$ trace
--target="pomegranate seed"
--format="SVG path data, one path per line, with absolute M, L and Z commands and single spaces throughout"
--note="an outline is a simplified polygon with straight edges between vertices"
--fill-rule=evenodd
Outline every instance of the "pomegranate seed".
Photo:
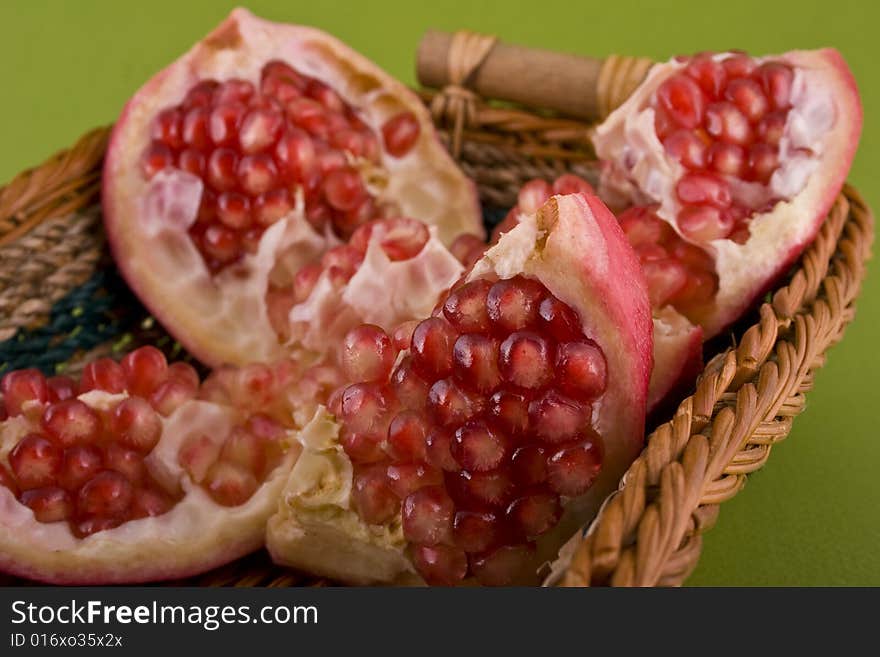
M 255 196 L 268 191 L 276 184 L 277 172 L 274 161 L 269 155 L 261 153 L 253 155 L 247 155 L 240 160 L 237 167 L 237 176 L 242 189 L 248 193 Z
M 459 336 L 453 346 L 453 373 L 457 380 L 465 387 L 484 393 L 491 391 L 500 383 L 500 375 L 498 369 L 498 362 L 499 346 L 497 341 L 479 334 L 470 333 Z
M 228 148 L 218 148 L 211 153 L 208 159 L 206 176 L 208 184 L 218 191 L 228 191 L 234 189 L 238 183 L 236 172 L 238 157 L 235 151 Z
M 709 302 L 713 299 L 718 288 L 718 280 L 715 274 L 707 272 L 691 272 L 688 276 L 685 286 L 669 301 L 678 307 L 686 309 L 698 308 L 702 304 Z
M 207 187 L 203 187 L 201 200 L 196 220 L 196 224 L 207 225 L 213 222 L 216 218 L 216 193 Z M 191 233 L 194 243 L 199 244 Z
M 144 346 L 129 353 L 119 362 L 126 377 L 126 387 L 131 394 L 142 397 L 148 396 L 166 377 L 168 370 L 167 360 L 162 352 L 151 346 Z
M 73 512 L 73 503 L 67 491 L 61 488 L 51 486 L 24 491 L 21 496 L 20 502 L 32 510 L 35 518 L 38 522 L 49 523 L 65 520 L 71 517 Z
M 355 382 L 382 381 L 386 380 L 392 369 L 396 355 L 391 339 L 380 327 L 369 324 L 364 324 L 354 328 L 347 333 L 343 341 L 341 359 L 343 370 L 348 379 Z
M 481 584 L 491 586 L 501 586 L 511 584 L 527 576 L 534 580 L 534 548 L 530 545 L 508 545 L 499 548 L 487 555 L 476 558 L 471 561 L 471 571 Z
M 706 162 L 706 154 L 707 150 L 705 141 L 698 136 L 695 132 L 687 130 L 677 130 L 669 135 L 663 142 L 666 152 L 680 162 L 685 167 L 689 169 L 704 169 Z
M 48 436 L 62 447 L 93 442 L 99 437 L 101 429 L 100 419 L 96 413 L 83 402 L 77 399 L 71 399 L 48 406 L 42 416 L 42 427 Z
M 532 401 L 529 405 L 530 428 L 537 438 L 548 443 L 560 443 L 570 441 L 587 429 L 591 416 L 591 410 L 589 406 L 584 406 L 554 390 L 548 390 L 544 395 Z
M 566 341 L 578 339 L 583 335 L 580 320 L 575 311 L 555 297 L 548 295 L 541 301 L 538 311 L 541 330 L 547 330 L 557 341 Z
M 380 431 L 387 408 L 385 399 L 381 389 L 376 384 L 368 383 L 357 383 L 346 388 L 342 396 L 342 417 L 349 429 L 356 433 L 385 433 Z
M 76 537 L 83 538 L 93 534 L 115 528 L 121 524 L 123 520 L 121 518 L 107 517 L 90 517 L 78 520 L 72 525 L 72 531 Z
M 174 362 L 167 369 L 167 380 L 178 380 L 193 388 L 198 388 L 200 379 L 198 374 L 193 366 L 185 362 Z
M 506 381 L 518 387 L 526 389 L 539 389 L 548 383 L 552 378 L 553 345 L 540 335 L 526 331 L 517 331 L 508 336 L 501 344 L 500 348 L 499 365 L 500 372 Z
M 383 141 L 387 152 L 396 159 L 402 157 L 409 153 L 418 140 L 420 133 L 420 125 L 418 120 L 412 112 L 403 112 L 396 115 L 384 123 L 381 129 Z
M 458 472 L 460 469 L 458 464 L 451 454 L 451 447 L 453 438 L 452 434 L 449 430 L 441 428 L 434 428 L 428 435 L 425 442 L 428 462 L 433 465 L 449 472 Z
M 246 105 L 235 103 L 226 105 L 219 105 L 213 108 L 208 119 L 208 132 L 212 143 L 216 145 L 233 147 L 237 145 L 239 130 L 242 120 L 247 111 Z
M 729 207 L 731 203 L 730 188 L 726 181 L 714 174 L 690 172 L 681 177 L 676 185 L 676 195 L 683 204 L 706 204 L 721 209 Z
M 573 174 L 563 174 L 554 181 L 552 187 L 554 194 L 564 195 L 569 194 L 595 195 L 595 191 L 592 186 L 585 179 Z
M 351 460 L 357 463 L 376 463 L 385 460 L 386 456 L 382 448 L 382 441 L 378 432 L 372 433 L 355 433 L 346 429 L 343 432 L 340 442 L 344 450 Z
M 749 155 L 749 168 L 752 178 L 764 184 L 769 183 L 771 176 L 778 167 L 778 151 L 776 147 L 768 144 L 757 143 L 750 148 Z
M 520 435 L 525 431 L 528 425 L 528 403 L 525 397 L 516 393 L 502 390 L 494 393 L 489 400 L 488 411 L 493 422 L 503 431 L 512 436 Z
M 128 450 L 112 442 L 106 449 L 104 455 L 104 466 L 107 470 L 111 470 L 124 476 L 132 485 L 137 486 L 142 483 L 146 475 L 146 469 L 143 460 L 142 455 L 132 450 Z
M 785 112 L 772 112 L 763 118 L 757 127 L 757 134 L 760 140 L 770 145 L 777 146 L 783 137 L 786 123 L 786 116 Z
M 461 490 L 460 495 L 466 504 L 476 503 L 499 507 L 508 503 L 514 491 L 514 485 L 510 473 L 504 468 L 488 472 L 461 472 L 457 483 Z
M 25 405 L 36 403 L 41 404 L 47 402 L 49 391 L 45 377 L 38 369 L 24 369 L 10 372 L 3 376 L 0 386 L 3 396 L 3 400 L 6 411 L 10 417 L 16 416 L 21 414 Z
M 387 443 L 385 448 L 388 454 L 395 460 L 405 462 L 417 462 L 427 460 L 425 440 L 428 427 L 423 416 L 416 411 L 408 410 L 396 415 L 389 427 Z
M 220 225 L 212 225 L 207 228 L 202 236 L 201 245 L 204 252 L 208 257 L 220 263 L 226 263 L 231 262 L 237 258 L 240 254 L 241 244 L 236 232 L 226 226 Z
M 213 102 L 218 105 L 234 102 L 245 103 L 251 99 L 255 91 L 253 84 L 248 81 L 234 78 L 223 82 L 215 89 L 213 97 Z
M 435 545 L 449 542 L 451 537 L 454 506 L 452 501 L 441 486 L 428 486 L 420 489 L 411 494 L 403 501 L 402 512 L 402 523 L 404 535 L 408 541 L 425 545 Z
M 482 278 L 464 285 L 451 293 L 444 303 L 443 312 L 446 317 L 459 332 L 485 332 L 489 330 L 490 325 L 486 306 L 488 293 L 492 284 Z
M 746 77 L 750 76 L 757 66 L 751 58 L 744 54 L 735 54 L 725 59 L 721 63 L 727 75 L 730 79 Z
M 279 60 L 272 60 L 265 64 L 261 72 L 261 80 L 265 81 L 270 78 L 274 78 L 282 81 L 295 87 L 301 91 L 305 90 L 306 80 L 298 72 L 285 63 Z
M 434 378 L 448 375 L 452 369 L 452 352 L 456 336 L 452 326 L 441 317 L 431 317 L 419 323 L 413 333 L 412 339 L 413 365 L 419 373 L 426 377 Z
M 359 132 L 353 129 L 347 128 L 330 134 L 330 145 L 335 148 L 351 153 L 354 157 L 363 157 L 366 148 L 364 136 Z
M 332 248 L 323 254 L 321 260 L 321 264 L 328 272 L 331 275 L 331 279 L 335 278 L 339 280 L 340 284 L 347 282 L 356 272 L 362 262 L 363 257 L 358 250 L 348 245 L 341 245 Z
M 383 229 L 383 234 L 380 243 L 382 250 L 391 261 L 400 261 L 412 258 L 420 253 L 429 239 L 429 232 L 427 227 L 423 222 L 407 218 L 394 218 L 377 222 Z
M 387 478 L 389 487 L 399 498 L 404 499 L 415 491 L 428 486 L 439 486 L 443 484 L 443 476 L 441 470 L 422 463 L 402 463 L 389 465 L 387 469 Z
M 417 545 L 412 548 L 412 557 L 413 563 L 418 571 L 429 585 L 452 586 L 463 580 L 467 572 L 468 563 L 466 556 L 463 551 L 452 547 L 441 545 L 433 546 Z
M 255 221 L 262 226 L 269 226 L 282 218 L 291 211 L 293 204 L 287 189 L 279 188 L 267 192 L 258 196 L 255 200 L 253 206 L 253 213 Z
M 281 133 L 284 121 L 280 113 L 270 109 L 262 108 L 255 108 L 248 112 L 242 119 L 238 135 L 239 146 L 244 154 L 254 154 L 273 146 Z
M 213 99 L 214 93 L 219 84 L 216 80 L 207 79 L 199 82 L 188 91 L 185 97 L 182 105 L 186 109 L 197 107 L 206 107 L 210 105 Z
M 487 550 L 501 539 L 501 523 L 496 513 L 489 511 L 475 511 L 461 510 L 455 513 L 453 524 L 453 538 L 456 545 L 468 553 L 481 552 Z
M 681 127 L 691 129 L 698 127 L 702 123 L 706 105 L 705 94 L 697 83 L 691 78 L 681 74 L 677 74 L 666 80 L 657 90 L 656 95 L 658 103 L 674 122 Z
M 293 297 L 294 303 L 300 303 L 306 300 L 310 295 L 320 276 L 323 271 L 323 267 L 318 262 L 301 268 L 295 275 L 293 281 Z
M 774 110 L 785 110 L 791 106 L 791 91 L 793 80 L 793 71 L 789 66 L 779 63 L 769 62 L 761 65 L 756 72 L 756 76 L 759 80 Z
M 46 381 L 48 396 L 48 401 L 51 403 L 68 400 L 78 395 L 78 387 L 76 382 L 68 376 L 56 376 L 49 377 Z
M 133 501 L 131 507 L 131 517 L 135 519 L 160 516 L 169 511 L 174 504 L 165 494 L 160 491 L 147 488 L 140 488 L 135 491 Z
M 740 146 L 723 142 L 716 142 L 709 149 L 708 154 L 710 167 L 719 174 L 729 175 L 737 178 L 741 178 L 745 172 L 747 164 L 745 150 Z
M 182 114 L 177 108 L 162 110 L 154 119 L 151 128 L 151 138 L 156 141 L 163 143 L 171 149 L 179 149 L 183 144 L 181 133 Z
M 217 216 L 220 222 L 233 230 L 246 228 L 250 223 L 250 204 L 249 200 L 246 196 L 233 192 L 222 192 L 217 199 Z
M 686 206 L 679 212 L 677 223 L 683 235 L 694 242 L 705 243 L 713 240 L 726 238 L 730 233 L 733 227 L 732 222 L 727 215 L 723 213 L 716 208 L 707 206 Z
M 600 349 L 594 343 L 585 341 L 558 344 L 556 359 L 556 374 L 561 390 L 566 394 L 576 399 L 583 400 L 593 400 L 605 391 L 607 380 L 606 364 L 604 356 Z
M 769 104 L 759 84 L 753 80 L 745 78 L 732 80 L 725 91 L 725 97 L 733 103 L 751 123 L 756 123 L 764 116 L 768 109 Z
M 258 483 L 253 474 L 241 467 L 224 461 L 219 461 L 210 468 L 205 479 L 204 486 L 214 501 L 221 505 L 229 507 L 240 506 L 249 500 L 258 488 Z
M 194 482 L 202 483 L 210 469 L 219 457 L 221 446 L 205 435 L 190 435 L 183 443 L 178 453 L 178 461 Z
M 747 118 L 734 104 L 725 101 L 710 104 L 706 110 L 705 127 L 709 135 L 724 142 L 742 145 L 746 145 L 753 140 L 753 132 Z
M 508 455 L 509 451 L 509 443 L 506 437 L 489 426 L 482 420 L 469 420 L 455 432 L 451 448 L 452 455 L 463 468 L 473 472 L 484 472 L 493 470 L 501 465 Z
M 601 468 L 602 462 L 601 448 L 598 442 L 594 439 L 563 447 L 550 456 L 547 462 L 548 483 L 557 494 L 574 497 L 585 493 L 592 484 Z
M 150 403 L 155 410 L 162 416 L 167 417 L 174 413 L 177 409 L 185 403 L 195 398 L 197 392 L 197 388 L 180 378 L 170 378 L 155 389 L 150 398 Z
M 680 128 L 663 108 L 658 105 L 655 109 L 655 118 L 654 125 L 656 133 L 661 142 L 667 138 L 671 134 Z
M 174 166 L 175 159 L 173 151 L 167 146 L 159 142 L 152 142 L 142 156 L 141 165 L 142 171 L 146 179 L 151 179 L 162 170 Z
M 120 443 L 143 454 L 148 454 L 157 444 L 161 435 L 162 427 L 161 421 L 148 402 L 139 397 L 130 397 L 120 402 L 112 414 L 110 424 L 112 433 Z
M 99 390 L 110 393 L 121 393 L 126 391 L 126 379 L 124 370 L 120 364 L 109 358 L 101 358 L 86 365 L 83 371 L 80 384 L 82 393 L 92 390 Z
M 647 245 L 642 245 L 636 248 L 635 249 L 637 255 L 644 268 L 649 264 L 655 264 L 667 258 L 668 254 L 665 248 L 656 244 L 651 244 Z
M 100 451 L 92 445 L 80 445 L 69 448 L 64 451 L 60 472 L 58 476 L 58 483 L 64 488 L 70 491 L 76 491 L 87 481 L 93 477 L 102 467 L 102 456 Z
M 714 60 L 711 54 L 694 56 L 684 70 L 685 74 L 693 78 L 710 99 L 717 99 L 721 94 L 726 82 L 726 72 L 721 63 Z
M 519 190 L 517 200 L 517 206 L 520 212 L 527 214 L 534 214 L 550 197 L 553 193 L 552 187 L 547 181 L 540 179 L 534 179 L 525 183 Z
M 547 478 L 547 457 L 545 448 L 538 445 L 527 445 L 517 449 L 512 455 L 511 464 L 513 477 L 521 486 L 533 486 L 544 482 Z
M 515 532 L 523 538 L 531 539 L 541 535 L 555 526 L 561 515 L 561 508 L 558 496 L 548 491 L 537 491 L 519 498 L 510 504 L 506 512 L 507 517 Z
M 312 140 L 306 132 L 295 128 L 288 128 L 286 134 L 279 139 L 275 149 L 275 159 L 278 164 L 279 170 L 286 180 L 293 182 L 304 182 L 314 172 L 317 163 L 314 145 Z
M 238 406 L 251 408 L 265 406 L 271 402 L 275 393 L 276 385 L 274 373 L 269 366 L 261 363 L 251 363 L 237 370 L 235 374 L 235 401 Z
M 181 133 L 183 142 L 187 145 L 198 151 L 206 150 L 211 144 L 211 140 L 209 130 L 210 110 L 206 107 L 194 107 L 185 114 L 182 125 Z
M 320 103 L 325 108 L 333 112 L 343 112 L 346 106 L 344 102 L 336 92 L 325 84 L 312 78 L 307 85 L 305 91 L 307 95 Z
M 399 324 L 394 330 L 391 337 L 394 348 L 400 351 L 408 350 L 411 344 L 413 331 L 418 324 L 418 320 L 412 320 Z
M 665 258 L 654 261 L 644 259 L 640 251 L 640 259 L 642 263 L 642 270 L 645 276 L 651 303 L 653 308 L 661 308 L 685 286 L 688 273 L 684 267 L 674 260 Z
M 341 211 L 351 210 L 358 206 L 364 197 L 366 192 L 358 172 L 351 168 L 343 168 L 330 172 L 323 183 L 323 192 L 328 203 L 333 207 Z
M 188 147 L 177 156 L 177 168 L 193 175 L 197 178 L 201 178 L 205 171 L 205 156 L 198 151 Z
M 224 442 L 219 458 L 226 463 L 230 463 L 250 472 L 257 477 L 261 476 L 266 466 L 266 457 L 263 444 L 259 437 L 241 427 L 236 427 L 230 433 Z
M 461 234 L 455 239 L 450 247 L 452 254 L 468 269 L 481 258 L 487 247 L 487 245 L 477 236 L 470 234 Z
M 311 98 L 294 98 L 284 104 L 288 117 L 292 122 L 312 135 L 325 139 L 328 135 L 328 131 L 326 115 L 326 111 L 319 103 Z
M 80 489 L 77 500 L 77 511 L 79 516 L 117 517 L 127 511 L 131 503 L 133 495 L 133 488 L 130 482 L 120 473 L 110 470 L 106 470 L 97 474 Z
M 383 524 L 392 519 L 398 512 L 400 504 L 399 500 L 388 486 L 383 467 L 379 466 L 368 469 L 355 475 L 353 480 L 352 495 L 352 502 L 359 514 L 368 524 Z
M 428 408 L 434 420 L 442 426 L 460 425 L 479 411 L 478 401 L 471 398 L 450 378 L 437 380 L 428 391 Z
M 506 333 L 533 327 L 537 323 L 538 315 L 538 308 L 543 292 L 542 286 L 535 281 L 518 276 L 511 279 L 496 282 L 490 289 L 486 299 L 487 313 L 496 328 Z
M 407 357 L 402 360 L 391 376 L 390 385 L 395 397 L 406 408 L 424 408 L 427 401 L 429 388 L 428 384 L 423 380 L 415 369 L 411 358 Z

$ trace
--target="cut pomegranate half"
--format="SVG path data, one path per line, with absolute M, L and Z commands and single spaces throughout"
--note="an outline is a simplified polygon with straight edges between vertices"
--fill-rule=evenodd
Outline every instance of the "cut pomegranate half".
M 621 216 L 629 236 L 643 246 L 640 254 L 655 305 L 669 304 L 702 328 L 709 339 L 731 324 L 782 276 L 816 233 L 843 184 L 854 155 L 862 126 L 862 110 L 855 82 L 839 52 L 827 49 L 753 58 L 741 53 L 701 54 L 656 65 L 631 97 L 596 129 L 593 142 L 603 165 L 601 195 L 616 210 L 636 205 Z M 665 221 L 675 232 L 661 229 Z
M 536 583 L 542 564 L 555 558 L 558 548 L 592 515 L 642 447 L 652 350 L 650 308 L 639 264 L 611 212 L 592 194 L 555 196 L 503 236 L 440 301 L 432 316 L 387 335 L 375 327 L 359 327 L 346 338 L 345 372 L 350 384 L 341 387 L 298 435 L 304 449 L 268 530 L 268 547 L 276 561 L 348 582 L 424 581 L 433 584 L 455 584 L 471 576 L 483 584 Z
M 460 234 L 482 235 L 481 215 L 473 184 L 458 170 L 435 134 L 428 112 L 413 93 L 336 39 L 311 28 L 270 23 L 238 8 L 214 31 L 133 95 L 114 128 L 104 167 L 103 206 L 107 234 L 117 262 L 128 283 L 167 329 L 195 356 L 208 365 L 272 362 L 289 352 L 289 312 L 308 295 L 323 269 L 337 286 L 353 275 L 366 250 L 366 239 L 353 251 L 346 243 L 371 221 L 415 216 L 430 228 L 424 235 L 390 237 L 381 245 L 392 262 L 414 257 L 413 247 L 436 241 L 449 245 Z M 449 267 L 427 264 L 421 271 L 431 285 L 448 287 Z
M 193 575 L 238 558 L 262 546 L 266 525 L 301 447 L 290 437 L 294 426 L 280 390 L 289 388 L 291 376 L 311 378 L 286 362 L 272 368 L 256 364 L 214 375 L 201 386 L 195 370 L 185 362 L 168 365 L 161 351 L 145 346 L 127 355 L 120 363 L 104 357 L 87 365 L 79 382 L 64 378 L 46 379 L 34 369 L 9 372 L 2 379 L 2 406 L 5 418 L 0 425 L 0 570 L 27 578 L 62 584 L 135 583 Z

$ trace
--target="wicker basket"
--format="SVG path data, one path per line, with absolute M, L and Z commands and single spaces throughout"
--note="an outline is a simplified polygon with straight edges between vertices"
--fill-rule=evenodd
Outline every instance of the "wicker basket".
M 873 237 L 873 216 L 857 192 L 846 186 L 817 237 L 786 280 L 743 325 L 724 338 L 728 344 L 715 349 L 692 395 L 683 400 L 667 422 L 653 430 L 640 457 L 634 462 L 585 535 L 574 537 L 564 549 L 571 562 L 558 578 L 561 585 L 680 585 L 697 565 L 704 532 L 714 524 L 721 503 L 740 491 L 748 475 L 764 465 L 773 446 L 788 435 L 827 349 L 839 340 L 854 311 Z M 159 345 L 179 359 L 179 346 L 154 322 L 121 281 L 105 248 L 98 201 L 101 166 L 109 129 L 104 127 L 84 135 L 71 149 L 60 152 L 38 168 L 23 172 L 0 191 L 0 371 L 34 365 L 47 371 L 70 370 L 99 353 L 120 353 L 146 342 Z M 480 63 L 480 53 L 458 53 L 456 82 L 439 93 L 422 92 L 443 135 L 467 174 L 476 180 L 489 222 L 511 206 L 521 183 L 533 177 L 553 178 L 568 170 L 593 179 L 596 171 L 588 124 L 538 112 L 486 103 L 463 84 Z M 282 586 L 326 583 L 273 565 L 262 552 L 185 583 L 189 584 Z M 625 99 L 651 64 L 643 59 L 612 57 L 605 61 L 598 87 L 599 106 L 606 113 Z

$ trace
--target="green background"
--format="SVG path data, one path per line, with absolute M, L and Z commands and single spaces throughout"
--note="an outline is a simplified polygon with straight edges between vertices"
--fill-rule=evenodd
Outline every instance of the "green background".
M 253 0 L 249 9 L 268 18 L 314 25 L 332 32 L 406 82 L 414 83 L 414 54 L 419 38 L 429 26 L 450 30 L 465 28 L 496 34 L 512 42 L 600 56 L 615 52 L 661 58 L 708 49 L 742 48 L 760 54 L 833 45 L 842 51 L 859 82 L 866 116 L 864 133 L 851 177 L 873 205 L 880 206 L 876 174 L 880 169 L 880 81 L 877 27 L 880 4 L 874 2 L 738 0 L 730 3 L 623 0 L 585 3 L 544 0 L 395 2 L 375 0 L 357 2 Z M 876 326 L 880 323 L 880 279 L 874 266 L 864 289 L 856 321 L 817 379 L 817 387 L 789 439 L 775 450 L 766 468 L 751 478 L 744 492 L 723 506 L 718 524 L 707 536 L 702 559 L 690 585 L 880 585 L 880 503 L 877 377 L 880 373 Z M 100 1 L 2 0 L 0 6 L 0 182 L 42 160 L 89 129 L 113 121 L 126 99 L 151 75 L 178 56 L 226 15 L 234 3 L 200 0 Z

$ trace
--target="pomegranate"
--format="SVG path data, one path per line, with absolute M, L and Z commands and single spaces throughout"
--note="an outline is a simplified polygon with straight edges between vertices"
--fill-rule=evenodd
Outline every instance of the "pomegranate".
M 855 81 L 838 51 L 827 49 L 756 58 L 740 53 L 700 54 L 657 65 L 631 97 L 596 129 L 593 142 L 603 166 L 600 194 L 613 207 L 624 211 L 620 218 L 644 265 L 654 306 L 671 306 L 712 338 L 732 323 L 781 277 L 815 235 L 841 188 L 852 161 L 861 130 L 862 110 Z
M 451 585 L 473 578 L 483 584 L 533 583 L 566 539 L 593 514 L 642 447 L 647 389 L 652 360 L 650 310 L 645 284 L 635 257 L 611 212 L 592 194 L 555 195 L 509 231 L 439 301 L 430 316 L 387 334 L 377 326 L 359 326 L 346 335 L 342 366 L 347 383 L 338 389 L 297 436 L 303 448 L 277 514 L 268 522 L 268 547 L 276 561 L 351 582 L 422 582 Z
M 103 203 L 106 231 L 116 260 L 128 283 L 161 322 L 192 354 L 210 366 L 276 361 L 300 346 L 304 321 L 313 336 L 326 335 L 305 345 L 320 352 L 332 344 L 337 332 L 318 323 L 317 310 L 334 305 L 363 260 L 375 274 L 410 277 L 414 287 L 398 298 L 409 308 L 426 293 L 447 287 L 462 271 L 439 246 L 465 233 L 478 240 L 483 230 L 475 189 L 454 164 L 436 136 L 429 115 L 417 97 L 370 62 L 330 36 L 311 28 L 270 23 L 237 8 L 220 26 L 137 92 L 127 105 L 113 131 L 104 167 Z M 427 226 L 422 234 L 388 238 L 382 245 L 385 260 L 368 252 L 363 233 L 357 245 L 351 243 L 361 228 L 377 220 L 394 220 L 406 227 L 405 217 L 416 217 Z M 358 287 L 348 292 L 349 310 L 371 308 L 374 300 Z M 376 270 L 419 255 L 419 264 Z M 356 321 L 378 321 L 367 313 Z
M 147 346 L 128 354 L 120 363 L 104 357 L 87 365 L 79 381 L 47 379 L 36 369 L 7 372 L 0 384 L 5 419 L 0 424 L 0 570 L 42 581 L 67 584 L 133 583 L 193 575 L 243 556 L 263 544 L 265 526 L 300 448 L 291 438 L 294 424 L 281 391 L 294 375 L 308 385 L 312 373 L 296 371 L 288 361 L 273 367 L 254 365 L 218 372 L 201 385 L 194 369 L 184 362 L 168 365 L 162 352 Z M 308 394 L 318 400 L 322 397 L 311 389 Z

